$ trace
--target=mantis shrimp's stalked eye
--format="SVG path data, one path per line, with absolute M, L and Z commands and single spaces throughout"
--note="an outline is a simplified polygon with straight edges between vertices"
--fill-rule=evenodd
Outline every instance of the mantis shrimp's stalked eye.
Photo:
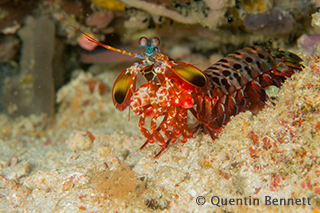
M 146 50 L 145 54 L 149 57 L 153 57 L 153 55 L 157 50 L 158 52 L 158 48 L 157 48 L 160 44 L 160 39 L 157 37 L 152 38 L 152 39 L 149 43 L 149 41 L 146 37 L 142 37 L 139 39 L 139 43 L 140 47 L 145 48 Z
M 139 44 L 142 48 L 146 48 L 148 45 L 148 39 L 145 37 L 141 37 L 139 40 Z
M 154 47 L 158 47 L 160 44 L 160 39 L 157 37 L 153 37 L 155 38 L 152 38 L 151 42 L 151 46 Z

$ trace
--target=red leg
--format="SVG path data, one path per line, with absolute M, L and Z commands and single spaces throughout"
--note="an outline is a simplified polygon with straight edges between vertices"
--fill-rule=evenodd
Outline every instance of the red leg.
M 147 141 L 140 147 L 140 150 L 142 150 L 146 147 L 149 142 L 149 140 L 145 140 Z
M 139 127 L 142 134 L 148 139 L 149 143 L 153 143 L 154 141 L 152 134 L 144 127 L 145 125 L 145 114 L 144 112 L 140 118 L 139 123 Z
M 163 114 L 161 114 L 154 116 L 151 120 L 151 128 L 152 134 L 162 145 L 163 147 L 166 143 L 163 137 L 159 131 L 160 130 L 156 130 L 160 127 L 157 128 L 156 125 L 157 127 L 157 118 Z
M 162 148 L 154 157 L 154 159 L 156 159 L 161 156 L 162 153 L 166 150 L 169 145 L 171 141 L 171 139 L 168 139 L 164 147 L 162 147 Z
M 140 150 L 144 149 L 149 143 L 153 143 L 154 141 L 152 137 L 153 142 L 152 140 L 152 142 L 148 139 L 140 148 Z M 160 126 L 158 127 L 153 131 L 155 131 L 159 132 L 161 130 Z M 162 122 L 167 118 L 167 114 L 166 116 L 165 114 L 164 119 Z M 144 125 L 144 120 L 143 122 L 143 127 Z M 139 123 L 139 128 L 140 126 L 140 121 Z M 141 120 L 141 119 L 143 116 L 139 119 Z M 147 131 L 149 132 L 148 129 Z M 149 134 L 151 135 L 150 132 Z M 165 146 L 165 143 L 164 144 Z

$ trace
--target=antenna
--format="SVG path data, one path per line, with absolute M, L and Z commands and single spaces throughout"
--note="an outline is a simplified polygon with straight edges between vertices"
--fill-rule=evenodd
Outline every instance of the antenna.
M 104 44 L 93 38 L 79 29 L 71 25 L 69 25 L 81 33 L 84 34 L 85 37 L 91 42 L 98 44 L 98 45 L 110 50 L 117 52 L 118 52 L 124 55 L 128 55 L 136 58 L 144 59 L 145 57 L 145 55 L 144 54 L 140 54 L 133 52 L 129 52 L 125 50 L 115 48 L 108 45 Z

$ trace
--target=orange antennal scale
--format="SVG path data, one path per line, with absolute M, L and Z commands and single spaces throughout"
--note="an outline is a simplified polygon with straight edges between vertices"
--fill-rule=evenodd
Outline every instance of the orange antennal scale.
M 129 52 L 125 50 L 119 49 L 113 47 L 102 43 L 95 39 L 89 35 L 85 33 L 79 29 L 71 25 L 69 25 L 81 33 L 91 42 L 96 43 L 96 44 L 105 48 L 113 51 L 118 52 L 124 55 L 128 55 L 132 57 L 143 59 L 145 58 L 145 55 L 143 55 L 133 52 Z

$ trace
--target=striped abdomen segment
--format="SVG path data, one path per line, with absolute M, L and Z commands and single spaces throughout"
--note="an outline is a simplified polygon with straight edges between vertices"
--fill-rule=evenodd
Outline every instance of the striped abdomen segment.
M 231 115 L 235 115 L 242 111 L 249 109 L 255 113 L 262 108 L 267 98 L 265 87 L 272 85 L 280 86 L 284 79 L 291 76 L 294 72 L 301 69 L 300 62 L 303 60 L 293 53 L 271 48 L 266 48 L 259 46 L 254 46 L 238 50 L 228 55 L 214 64 L 204 71 L 205 74 L 208 78 L 211 87 L 206 94 L 199 97 L 197 108 L 198 119 L 211 132 L 211 136 L 215 135 L 211 131 L 216 131 L 220 129 L 222 125 L 229 121 Z
M 274 49 L 268 49 L 258 46 L 253 46 L 242 49 L 228 55 L 214 64 L 204 71 L 214 88 L 218 88 L 225 94 L 230 94 L 242 88 L 248 83 L 262 76 L 268 79 L 272 79 L 271 76 L 275 76 L 288 77 L 292 75 L 292 69 L 300 69 L 300 63 L 302 59 L 292 53 L 281 51 Z

